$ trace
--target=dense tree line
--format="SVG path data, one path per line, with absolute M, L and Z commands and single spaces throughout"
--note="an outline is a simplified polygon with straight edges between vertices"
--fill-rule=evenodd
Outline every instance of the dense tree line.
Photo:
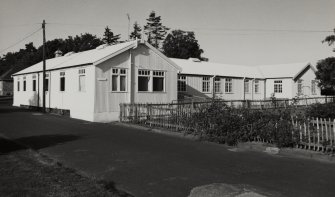
M 132 32 L 130 34 L 130 39 L 143 39 L 169 57 L 185 59 L 191 58 L 198 58 L 202 60 L 207 59 L 200 56 L 204 52 L 200 47 L 197 40 L 196 40 L 194 32 L 179 30 L 173 30 L 168 34 L 169 28 L 163 25 L 161 17 L 157 15 L 155 11 L 151 11 L 147 20 L 146 18 L 147 23 L 143 28 L 146 38 L 143 38 L 141 25 L 136 22 L 134 23 Z M 99 38 L 95 35 L 89 33 L 73 36 L 75 37 L 69 36 L 65 39 L 58 38 L 46 42 L 46 59 L 53 58 L 55 51 L 60 50 L 64 54 L 72 51 L 75 52 L 79 52 L 93 49 L 102 44 L 106 44 L 111 45 L 119 43 L 124 41 L 120 41 L 120 34 L 115 34 L 107 25 L 102 38 Z M 0 58 L 0 75 L 10 68 L 14 68 L 18 71 L 42 61 L 42 46 L 36 47 L 31 43 L 25 44 L 25 49 L 21 49 L 16 52 L 9 52 L 1 57 Z

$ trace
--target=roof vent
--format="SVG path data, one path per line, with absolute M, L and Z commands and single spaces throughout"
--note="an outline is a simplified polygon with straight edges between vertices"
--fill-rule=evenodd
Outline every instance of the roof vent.
M 62 55 L 62 50 L 61 52 L 58 48 L 57 52 L 56 50 L 54 54 L 55 54 L 55 57 L 61 57 Z
M 196 62 L 201 62 L 201 60 L 197 58 L 190 58 L 187 60 L 191 61 Z
M 98 47 L 95 48 L 99 50 L 103 49 L 109 45 L 107 44 L 102 44 L 103 45 L 99 45 Z
M 74 52 L 72 51 L 67 53 L 63 56 L 69 56 L 75 53 L 76 52 Z

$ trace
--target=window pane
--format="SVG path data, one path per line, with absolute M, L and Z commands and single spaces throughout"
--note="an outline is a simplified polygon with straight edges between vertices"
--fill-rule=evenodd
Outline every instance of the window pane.
M 17 91 L 20 91 L 20 82 L 18 80 L 17 85 Z
M 24 81 L 23 84 L 23 91 L 26 91 L 26 81 Z
M 153 91 L 164 91 L 164 78 L 160 77 L 153 77 Z
M 61 77 L 60 80 L 60 91 L 65 91 L 65 77 Z
M 86 90 L 85 83 L 85 75 L 81 75 L 80 77 L 79 75 L 79 91 L 85 91 Z
M 149 77 L 145 77 L 139 76 L 138 79 L 138 91 L 148 91 L 148 87 Z
M 33 91 L 36 91 L 36 80 L 33 80 Z
M 117 82 L 118 76 L 117 75 L 113 75 L 112 78 L 112 91 L 117 91 Z
M 120 76 L 120 91 L 126 91 L 126 76 Z
M 49 89 L 49 79 L 47 77 L 45 80 L 45 91 L 48 91 Z

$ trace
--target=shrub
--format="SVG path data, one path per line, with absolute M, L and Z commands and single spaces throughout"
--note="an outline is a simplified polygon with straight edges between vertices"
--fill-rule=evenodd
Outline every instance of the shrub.
M 327 103 L 325 104 L 314 104 L 309 106 L 306 110 L 306 116 L 310 117 L 327 118 L 335 119 L 335 103 Z

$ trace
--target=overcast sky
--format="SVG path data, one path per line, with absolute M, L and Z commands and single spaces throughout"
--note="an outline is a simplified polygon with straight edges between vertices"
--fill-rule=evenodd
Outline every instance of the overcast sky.
M 114 33 L 120 33 L 125 40 L 127 35 L 128 20 L 126 14 L 130 14 L 131 24 L 136 20 L 143 26 L 148 15 L 153 10 L 162 17 L 162 24 L 170 28 L 194 31 L 201 47 L 205 52 L 203 56 L 208 57 L 211 62 L 252 65 L 263 64 L 273 64 L 299 62 L 313 61 L 334 55 L 332 48 L 321 42 L 324 37 L 330 34 L 335 25 L 335 0 L 93 0 L 0 0 L 0 51 L 15 43 L 40 27 L 43 19 L 48 23 L 46 29 L 47 40 L 58 38 L 64 38 L 87 32 L 101 37 L 107 24 Z M 1 53 L 3 54 L 9 51 L 16 51 L 20 48 L 24 48 L 24 43 L 33 42 L 35 46 L 41 45 L 42 35 L 41 31 L 21 43 Z

